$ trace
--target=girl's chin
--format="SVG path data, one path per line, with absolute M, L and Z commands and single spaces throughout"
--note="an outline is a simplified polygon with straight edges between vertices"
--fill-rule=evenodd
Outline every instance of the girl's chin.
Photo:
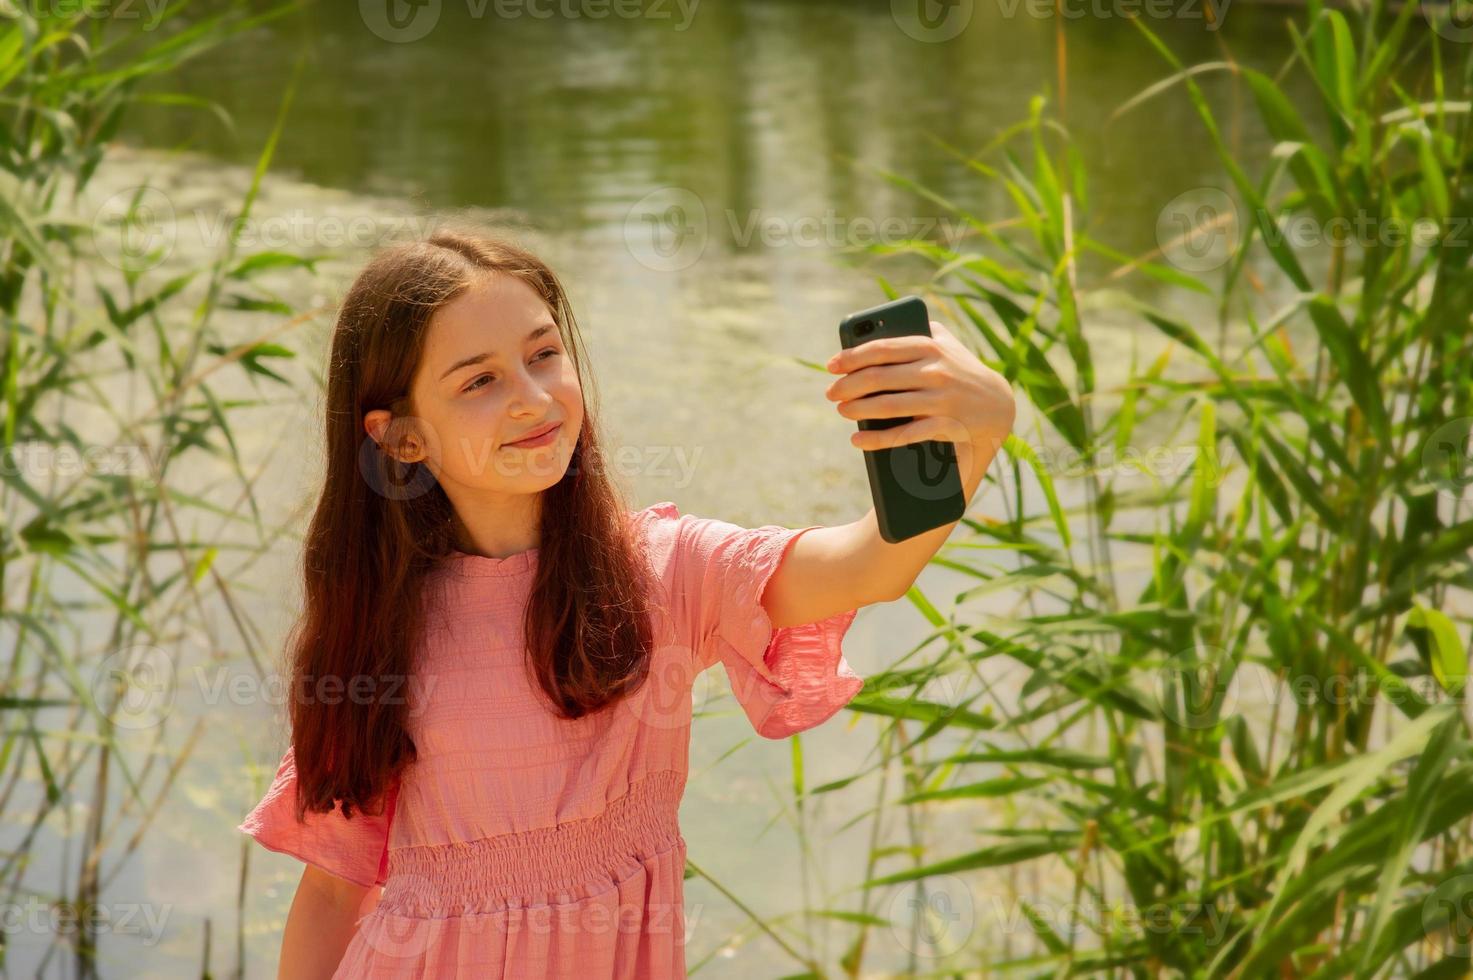
M 558 482 L 567 474 L 569 460 L 565 459 L 557 444 L 553 443 L 545 447 L 504 455 L 478 478 L 466 481 L 489 491 L 537 493 Z

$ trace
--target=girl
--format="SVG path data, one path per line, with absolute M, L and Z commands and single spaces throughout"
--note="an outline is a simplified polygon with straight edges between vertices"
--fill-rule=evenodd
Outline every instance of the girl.
M 602 435 L 582 391 L 585 376 L 575 320 L 557 276 L 517 244 L 469 232 L 445 232 L 379 252 L 350 286 L 334 328 L 327 381 L 326 482 L 306 536 L 303 562 L 305 610 L 291 634 L 291 741 L 267 793 L 237 829 L 307 863 L 284 928 L 280 978 L 685 977 L 682 889 L 686 849 L 676 818 L 685 783 L 694 676 L 720 660 L 753 730 L 774 740 L 817 726 L 854 698 L 864 683 L 842 657 L 841 642 L 859 607 L 901 597 L 955 524 L 892 545 L 880 538 L 874 513 L 840 527 L 744 527 L 684 513 L 668 501 L 628 511 L 602 466 Z M 854 445 L 867 450 L 939 437 L 955 443 L 969 500 L 1014 418 L 1010 387 L 936 322 L 933 337 L 878 340 L 834 356 L 829 396 L 846 419 L 916 416 L 907 426 L 854 433 Z

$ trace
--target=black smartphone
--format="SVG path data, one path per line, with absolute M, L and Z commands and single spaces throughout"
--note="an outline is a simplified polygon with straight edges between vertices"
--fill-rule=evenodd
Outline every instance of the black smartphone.
M 863 451 L 880 533 L 887 542 L 896 543 L 932 529 L 960 520 L 967 506 L 953 443 L 943 440 L 928 440 L 884 449 Z M 924 301 L 916 296 L 906 296 L 887 303 L 846 315 L 838 328 L 842 348 L 848 349 L 872 340 L 912 334 L 930 336 L 929 315 Z M 912 421 L 912 417 L 856 420 L 860 430 L 891 428 Z

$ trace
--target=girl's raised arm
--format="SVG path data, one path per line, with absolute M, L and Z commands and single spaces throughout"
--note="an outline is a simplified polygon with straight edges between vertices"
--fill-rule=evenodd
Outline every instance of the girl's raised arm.
M 978 358 L 939 321 L 930 321 L 931 336 L 884 337 L 835 353 L 826 368 L 839 376 L 824 393 L 842 417 L 854 420 L 910 417 L 912 421 L 891 427 L 852 432 L 851 443 L 859 449 L 873 451 L 935 439 L 953 442 L 965 499 L 971 502 L 991 462 L 1011 432 L 1017 410 L 1009 381 Z M 948 523 L 895 544 L 881 538 L 873 508 L 863 519 L 846 525 L 820 529 L 800 542 L 763 602 L 777 623 L 800 622 L 840 601 L 844 589 L 860 590 L 892 600 L 904 595 L 959 522 Z

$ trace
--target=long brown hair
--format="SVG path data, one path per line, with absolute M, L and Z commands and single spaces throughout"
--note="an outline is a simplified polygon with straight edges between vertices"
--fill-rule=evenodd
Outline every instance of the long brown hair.
M 648 675 L 652 633 L 646 609 L 650 584 L 629 532 L 623 498 L 606 474 L 573 312 L 559 279 L 543 261 L 514 242 L 471 229 L 440 230 L 421 241 L 387 247 L 372 257 L 348 290 L 336 320 L 327 371 L 325 482 L 304 541 L 304 611 L 289 637 L 292 689 L 290 719 L 298 782 L 298 819 L 311 811 L 378 811 L 378 804 L 416 752 L 407 728 L 413 653 L 425 619 L 426 582 L 439 563 L 455 551 L 458 520 L 449 499 L 423 462 L 402 463 L 391 451 L 407 433 L 408 396 L 432 314 L 483 276 L 501 274 L 520 277 L 541 296 L 557 322 L 584 389 L 584 422 L 566 474 L 543 493 L 536 573 L 523 618 L 529 670 L 559 716 L 571 719 L 599 710 L 640 687 Z M 390 408 L 394 416 L 380 447 L 363 429 L 366 412 Z

